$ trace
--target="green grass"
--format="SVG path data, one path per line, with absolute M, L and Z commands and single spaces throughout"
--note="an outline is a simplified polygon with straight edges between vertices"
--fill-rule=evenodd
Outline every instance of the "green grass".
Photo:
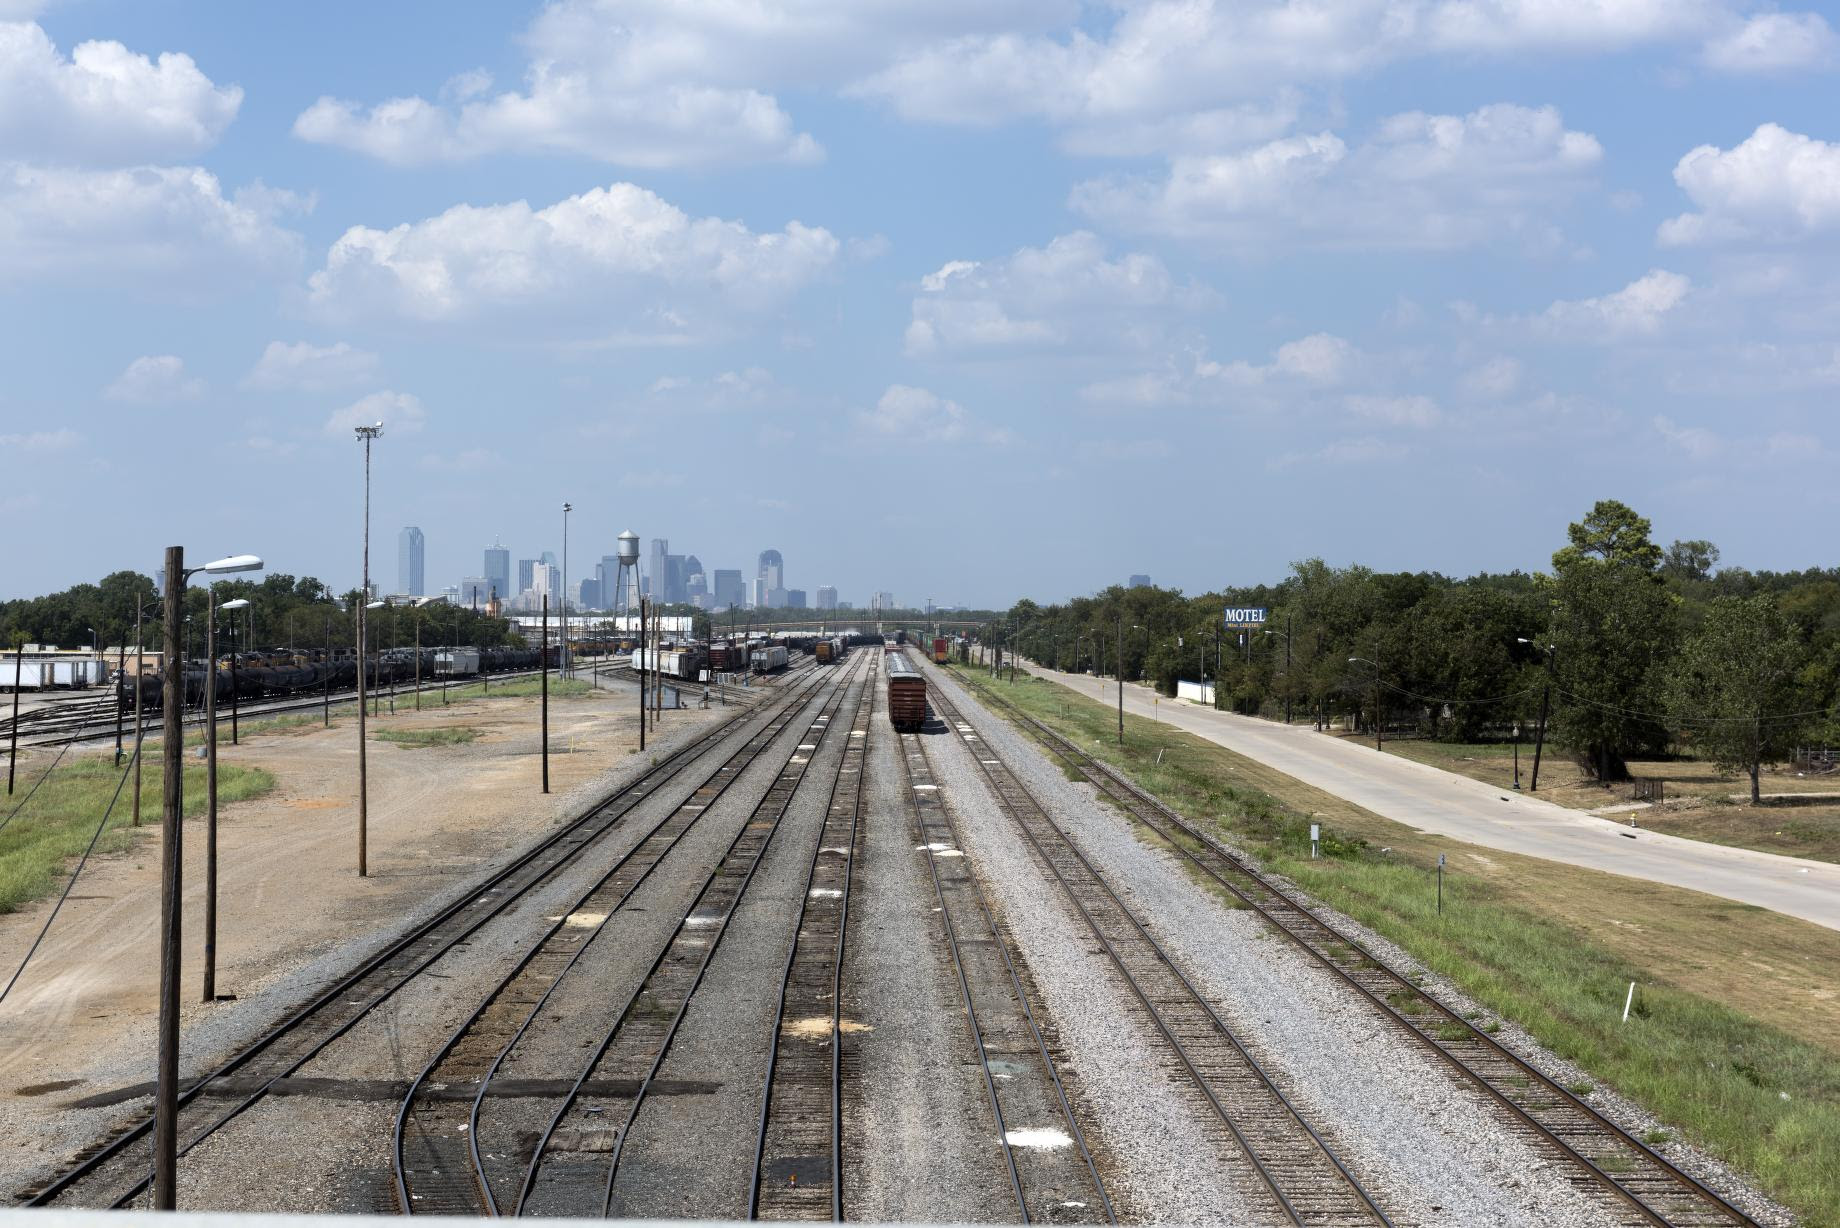
M 112 756 L 66 757 L 0 834 L 0 913 L 9 913 L 55 889 L 74 858 L 82 853 L 117 788 L 122 773 L 112 765 Z M 261 797 L 274 787 L 274 777 L 258 768 L 219 762 L 218 783 L 219 805 Z M 163 770 L 157 756 L 158 743 L 148 742 L 141 789 L 143 827 L 146 833 L 157 831 L 162 804 Z M 123 791 L 97 848 L 99 853 L 125 850 L 142 834 L 132 827 L 132 782 Z M 206 804 L 204 763 L 188 757 L 183 774 L 186 817 L 202 814 Z M 16 796 L 0 809 L 1 819 L 20 803 L 41 768 L 37 764 L 22 772 Z
M 513 681 L 491 684 L 486 688 L 476 684 L 450 691 L 452 698 L 506 698 L 539 696 L 541 692 L 541 678 L 522 678 Z M 566 679 L 552 676 L 549 682 L 549 693 L 551 698 L 584 696 L 592 693 L 595 689 L 590 682 L 579 679 Z M 429 701 L 424 695 L 424 706 Z
M 1796 973 L 1816 984 L 1833 984 L 1840 947 L 1831 933 L 1755 909 L 1707 907 L 1705 897 L 1487 850 L 1483 861 L 1502 872 L 1448 873 L 1439 917 L 1430 868 L 1439 847 L 1451 848 L 1453 866 L 1464 859 L 1462 843 L 1427 844 L 1411 830 L 1298 789 L 1308 810 L 1289 805 L 1249 779 L 1288 791 L 1290 784 L 1221 748 L 1136 717 L 1127 717 L 1127 746 L 1116 746 L 1116 712 L 1039 679 L 997 686 L 957 668 L 953 674 L 973 690 L 993 690 L 1132 777 L 1192 819 L 1207 823 L 1331 906 L 1389 938 L 1498 1015 L 1514 1020 L 1547 1047 L 1640 1103 L 1743 1171 L 1812 1224 L 1840 1224 L 1840 1064 L 1832 1051 L 1762 1017 L 1763 993 L 1747 996 L 1734 969 L 1767 951 L 1771 960 L 1809 959 Z M 1587 897 L 1595 908 L 1647 908 L 1640 918 L 1661 940 L 1614 949 L 1581 922 Z M 1637 963 L 1629 954 L 1653 952 L 1661 959 L 1714 961 L 1709 983 L 1735 987 L 1715 997 L 1669 984 L 1671 971 Z M 1322 858 L 1309 857 L 1308 824 L 1323 824 Z M 1641 983 L 1628 1024 L 1619 1020 L 1630 980 Z
M 471 727 L 459 726 L 435 726 L 414 728 L 384 728 L 372 735 L 376 739 L 407 747 L 449 746 L 470 743 L 478 737 L 479 731 Z

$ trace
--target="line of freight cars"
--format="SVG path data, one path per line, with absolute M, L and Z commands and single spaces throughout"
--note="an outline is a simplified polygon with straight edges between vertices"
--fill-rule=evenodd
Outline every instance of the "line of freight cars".
M 352 654 L 325 659 L 324 653 L 304 653 L 291 656 L 267 655 L 239 657 L 235 669 L 225 660 L 212 672 L 201 663 L 186 665 L 181 676 L 185 704 L 189 707 L 204 704 L 208 677 L 215 673 L 218 702 L 312 694 L 326 689 L 351 690 L 357 686 L 358 663 Z M 419 675 L 424 682 L 539 669 L 543 658 L 536 648 L 492 648 L 484 649 L 425 649 L 420 652 Z M 367 688 L 412 682 L 418 675 L 417 653 L 413 650 L 391 650 L 376 655 L 366 666 Z M 159 711 L 165 691 L 162 674 L 139 676 L 144 710 Z M 117 693 L 124 710 L 133 710 L 136 677 L 120 678 Z M 547 650 L 552 668 L 559 663 L 559 650 L 554 645 Z
M 926 679 L 903 649 L 891 647 L 884 655 L 888 673 L 887 700 L 891 723 L 898 732 L 919 732 L 925 724 L 928 709 Z

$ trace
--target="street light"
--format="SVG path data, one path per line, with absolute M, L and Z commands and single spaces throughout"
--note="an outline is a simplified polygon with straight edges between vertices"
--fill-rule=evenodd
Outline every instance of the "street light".
M 1124 744 L 1123 668 L 1123 638 L 1125 627 L 1122 614 L 1118 621 L 1117 695 L 1118 721 L 1118 740 L 1121 748 Z M 1131 629 L 1148 629 L 1138 624 L 1132 624 Z
M 188 579 L 197 573 L 220 574 L 261 569 L 263 561 L 255 555 L 232 556 L 189 570 L 184 567 L 183 546 L 166 548 L 164 577 L 163 782 L 160 996 L 157 1029 L 156 1102 L 154 1120 L 154 1210 L 174 1210 L 176 1203 L 176 1145 L 178 1070 L 179 985 L 181 972 L 181 924 L 183 771 L 183 592 Z
M 1383 749 L 1382 736 L 1381 701 L 1381 666 L 1376 662 L 1363 657 L 1353 656 L 1348 659 L 1350 663 L 1362 662 L 1374 667 L 1374 711 L 1376 751 Z
M 367 877 L 367 831 L 368 823 L 366 684 L 365 673 L 367 622 L 363 605 L 370 595 L 368 567 L 368 538 L 370 507 L 371 450 L 373 441 L 382 435 L 383 423 L 378 422 L 371 426 L 355 427 L 355 436 L 364 445 L 363 552 L 360 598 L 360 607 L 356 612 L 356 632 L 358 655 L 358 766 L 359 772 L 358 877 Z
M 1529 638 L 1517 636 L 1517 642 L 1537 648 L 1545 655 L 1547 668 L 1547 679 L 1543 691 L 1536 744 L 1535 756 L 1529 788 L 1529 792 L 1537 792 L 1537 783 L 1549 713 L 1550 695 L 1556 672 L 1556 644 L 1541 645 Z
M 1266 629 L 1263 633 L 1267 636 L 1278 635 L 1284 638 L 1286 650 L 1285 675 L 1285 722 L 1288 728 L 1292 718 L 1292 688 L 1291 684 L 1292 664 L 1292 646 L 1293 638 L 1290 630 Z

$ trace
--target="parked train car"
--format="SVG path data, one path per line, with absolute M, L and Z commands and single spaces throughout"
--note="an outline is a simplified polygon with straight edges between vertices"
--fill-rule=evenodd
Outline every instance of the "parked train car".
M 814 646 L 814 655 L 817 662 L 822 663 L 835 663 L 841 660 L 846 651 L 842 640 L 838 638 L 818 640 Z
M 754 649 L 751 660 L 751 669 L 758 674 L 766 674 L 785 669 L 789 661 L 788 649 L 783 645 L 770 645 Z
M 887 702 L 892 726 L 898 731 L 917 732 L 923 727 L 927 714 L 926 680 L 904 651 L 893 651 L 884 657 L 888 670 Z
M 742 640 L 730 640 L 710 644 L 708 650 L 709 667 L 712 671 L 733 673 L 745 671 L 748 667 L 750 649 Z
M 949 659 L 949 641 L 945 638 L 937 637 L 932 640 L 932 660 L 936 663 L 947 663 Z
M 358 668 L 355 654 L 300 653 L 292 658 L 297 664 L 244 666 L 248 656 L 239 656 L 234 670 L 226 659 L 211 671 L 201 663 L 189 663 L 182 669 L 181 686 L 187 707 L 204 705 L 208 687 L 215 686 L 218 703 L 316 694 L 325 690 L 346 691 L 357 686 Z M 439 661 L 453 651 L 427 648 L 418 655 L 412 648 L 374 653 L 365 670 L 367 688 L 377 689 L 412 683 L 419 676 L 425 684 L 440 680 Z M 543 656 L 536 648 L 493 648 L 466 652 L 478 658 L 472 675 L 539 669 Z M 139 677 L 145 711 L 159 711 L 164 698 L 163 678 L 155 673 Z M 118 679 L 117 694 L 124 711 L 133 710 L 136 677 Z M 552 667 L 558 662 L 559 649 L 552 645 L 547 653 Z
M 696 680 L 710 657 L 701 645 L 666 645 L 655 649 L 635 649 L 633 656 L 633 667 L 665 676 L 690 681 Z

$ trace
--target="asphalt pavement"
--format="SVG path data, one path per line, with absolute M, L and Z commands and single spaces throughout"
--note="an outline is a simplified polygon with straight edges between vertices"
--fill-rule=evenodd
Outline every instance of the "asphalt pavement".
M 1774 910 L 1833 929 L 1840 929 L 1840 865 L 1708 843 L 1651 832 L 1497 787 L 1301 726 L 1289 726 L 1160 697 L 1147 687 L 1128 683 L 1124 688 L 1124 709 L 1135 715 L 1156 718 L 1239 753 L 1382 816 L 1428 832 L 1487 847 L 1676 886 Z M 1117 700 L 1116 680 L 1062 673 L 1031 665 L 1029 671 L 1109 704 Z

